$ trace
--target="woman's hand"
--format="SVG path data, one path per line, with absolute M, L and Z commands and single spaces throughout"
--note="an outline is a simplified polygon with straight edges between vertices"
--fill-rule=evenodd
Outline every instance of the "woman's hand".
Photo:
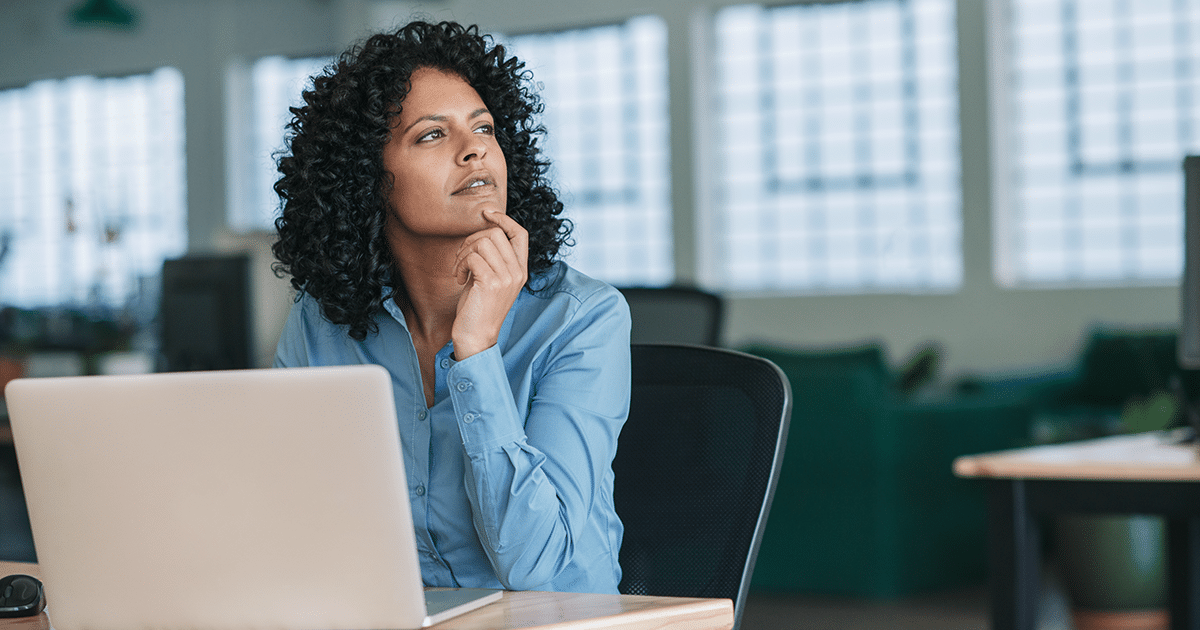
M 482 216 L 494 226 L 472 234 L 466 238 L 458 253 L 455 264 L 456 281 L 466 286 L 459 299 L 456 315 L 451 334 L 454 345 L 454 355 L 457 360 L 462 360 L 494 345 L 497 341 L 505 317 L 527 280 L 528 232 L 514 220 L 503 213 L 487 211 Z

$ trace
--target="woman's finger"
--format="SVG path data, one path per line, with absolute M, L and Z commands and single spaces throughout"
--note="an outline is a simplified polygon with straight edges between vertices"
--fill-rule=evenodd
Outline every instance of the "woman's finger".
M 496 224 L 505 234 L 517 255 L 523 269 L 528 258 L 528 231 L 506 214 L 495 212 L 483 212 L 484 218 Z
M 524 271 L 516 264 L 515 255 L 507 241 L 503 240 L 498 246 L 493 239 L 479 239 L 472 246 L 461 252 L 456 264 L 455 273 L 459 284 L 466 284 L 469 275 L 486 284 L 496 283 L 500 285 L 525 284 Z
M 520 243 L 525 242 L 519 231 L 517 240 L 510 240 L 507 233 L 497 228 L 490 228 L 470 235 L 465 239 L 457 254 L 456 261 L 456 267 L 468 256 L 486 243 L 499 258 L 494 260 L 498 267 L 502 265 L 510 267 L 514 276 L 522 276 L 522 285 L 526 274 L 527 247 L 520 247 Z

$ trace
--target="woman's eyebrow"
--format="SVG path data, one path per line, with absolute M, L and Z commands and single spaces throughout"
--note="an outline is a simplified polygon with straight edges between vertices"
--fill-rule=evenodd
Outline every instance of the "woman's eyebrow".
M 406 133 L 421 122 L 426 121 L 444 122 L 450 119 L 446 116 L 441 114 L 430 114 L 418 118 L 405 128 L 402 133 Z M 491 114 L 487 107 L 483 107 L 473 111 L 468 115 L 468 119 L 474 119 L 481 116 Z
M 415 120 L 403 130 L 402 134 L 405 134 L 414 127 L 425 121 L 445 122 L 449 119 L 446 116 L 438 114 L 429 114 L 431 115 L 422 116 Z

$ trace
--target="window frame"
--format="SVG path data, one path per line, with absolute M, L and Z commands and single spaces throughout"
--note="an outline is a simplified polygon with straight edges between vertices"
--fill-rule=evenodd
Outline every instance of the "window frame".
M 1021 229 L 1018 202 L 1021 192 L 1017 179 L 1017 153 L 1014 146 L 1018 133 L 1014 108 L 1018 96 L 1013 80 L 1017 70 L 1013 0 L 986 0 L 986 11 L 988 74 L 987 78 L 989 118 L 991 229 L 991 281 L 1001 290 L 1024 290 L 1043 291 L 1064 290 L 1161 288 L 1177 286 L 1182 276 L 1182 264 L 1174 277 L 1122 277 L 1037 279 L 1022 276 L 1019 242 Z M 1114 180 L 1117 185 L 1138 185 L 1135 178 Z M 1064 187 L 1081 185 L 1086 179 L 1064 180 Z M 1182 246 L 1182 189 L 1180 189 L 1180 224 L 1179 241 Z M 1176 164 L 1182 185 L 1182 155 Z M 1200 93 L 1200 80 L 1192 83 L 1194 92 Z M 1193 65 L 1200 65 L 1200 58 L 1193 58 Z M 1078 171 L 1086 170 L 1086 165 L 1080 164 Z M 1079 118 L 1067 123 L 1079 124 Z M 1171 164 L 1159 165 L 1169 170 Z
M 668 78 L 671 73 L 669 49 L 670 26 L 662 16 L 651 12 L 632 12 L 619 19 L 591 22 L 582 22 L 560 28 L 531 28 L 514 29 L 495 36 L 497 43 L 507 45 L 514 39 L 561 35 L 607 28 L 626 29 L 636 20 L 654 19 L 661 23 L 663 48 L 662 72 L 666 81 L 662 93 L 664 115 L 661 124 L 665 142 L 662 147 L 664 158 L 662 171 L 666 176 L 663 182 L 663 215 L 657 218 L 665 222 L 663 233 L 666 250 L 657 252 L 666 266 L 640 278 L 627 278 L 622 280 L 584 265 L 576 265 L 572 259 L 578 245 L 580 220 L 570 214 L 574 200 L 584 198 L 578 205 L 586 208 L 595 205 L 587 201 L 611 196 L 611 191 L 600 191 L 590 185 L 577 189 L 566 187 L 558 175 L 558 162 L 548 148 L 545 154 L 551 159 L 550 180 L 565 207 L 562 216 L 571 220 L 575 227 L 572 237 L 577 243 L 568 248 L 562 258 L 566 262 L 598 278 L 620 286 L 666 286 L 675 283 L 679 275 L 676 262 L 674 226 L 674 184 L 672 180 L 671 90 Z M 625 188 L 616 197 L 637 197 L 646 191 L 636 190 L 637 171 L 630 173 L 630 164 L 624 164 L 627 180 Z M 532 72 L 534 83 L 542 84 L 544 80 L 532 60 L 523 55 L 518 44 L 514 42 L 510 51 L 526 64 L 525 69 Z M 627 136 L 645 121 L 634 115 L 633 125 L 622 129 L 623 135 Z M 553 146 L 555 130 L 552 125 L 546 124 L 548 145 Z M 622 95 L 626 103 L 639 100 L 635 89 Z M 556 106 L 547 99 L 544 91 L 538 91 L 546 110 L 551 110 Z M 632 157 L 635 161 L 647 159 L 646 155 L 637 152 Z M 608 258 L 610 253 L 600 250 L 595 257 Z M 623 74 L 622 79 L 636 81 L 636 77 Z M 630 144 L 637 145 L 636 141 L 627 139 Z M 632 42 L 621 42 L 628 46 Z
M 720 238 L 723 230 L 719 204 L 722 188 L 714 183 L 721 175 L 721 166 L 717 158 L 720 145 L 720 120 L 716 103 L 720 82 L 716 49 L 716 23 L 718 12 L 741 6 L 754 6 L 764 11 L 821 4 L 856 4 L 859 0 L 838 0 L 814 2 L 725 2 L 703 15 L 704 25 L 695 37 L 703 42 L 698 46 L 694 68 L 699 95 L 694 99 L 697 120 L 702 121 L 697 132 L 697 143 L 703 148 L 695 166 L 698 192 L 696 233 L 700 248 L 697 257 L 701 285 L 731 296 L 755 298 L 780 298 L 832 296 L 899 295 L 946 295 L 960 292 L 969 280 L 967 242 L 967 222 L 963 208 L 964 187 L 959 182 L 965 175 L 961 147 L 963 140 L 962 108 L 959 97 L 961 62 L 957 40 L 960 36 L 957 1 L 949 0 L 950 21 L 947 35 L 953 40 L 947 52 L 951 75 L 950 100 L 957 121 L 948 128 L 955 136 L 952 149 L 954 166 L 948 175 L 954 180 L 953 191 L 954 234 L 950 239 L 958 245 L 955 278 L 946 286 L 866 284 L 853 287 L 783 286 L 761 287 L 739 287 L 726 278 L 728 272 L 722 267 Z
M 157 297 L 156 283 L 163 260 L 183 254 L 187 249 L 189 204 L 187 134 L 187 90 L 185 73 L 173 64 L 165 64 L 148 70 L 119 73 L 86 73 L 43 79 L 5 88 L 5 92 L 47 89 L 56 113 L 42 115 L 53 119 L 54 135 L 51 146 L 36 149 L 42 167 L 32 167 L 26 172 L 35 181 L 47 175 L 61 179 L 66 197 L 63 207 L 67 221 L 61 235 L 35 257 L 62 275 L 45 296 L 19 297 L 5 295 L 3 304 L 32 309 L 78 308 L 108 312 L 122 311 L 143 323 L 152 319 Z M 142 81 L 144 91 L 135 97 L 146 107 L 146 118 L 130 124 L 130 116 L 111 115 L 128 102 L 111 101 L 102 107 L 88 99 L 85 104 L 71 101 L 107 93 L 130 99 L 124 81 Z M 113 200 L 114 176 L 123 181 L 148 179 L 169 198 L 148 201 L 140 197 L 153 194 L 155 190 L 124 191 Z M 133 147 L 98 142 L 97 137 L 120 135 L 126 138 L 129 126 L 147 132 L 144 144 Z M 164 165 L 153 157 L 130 162 L 122 149 L 131 149 L 137 154 L 154 151 L 156 145 L 178 155 L 178 163 Z M 24 195 L 30 205 L 24 213 L 43 211 L 45 195 Z M 26 235 L 45 245 L 51 231 L 34 228 Z M 160 104 L 161 90 L 172 92 L 179 98 L 166 109 Z M 177 205 L 178 215 L 164 218 L 157 210 L 163 205 Z M 84 258 L 62 263 L 64 252 Z M 90 284 L 83 277 L 83 268 L 94 271 Z M 99 237 L 99 244 L 85 245 L 88 237 Z M 104 280 L 103 274 L 112 273 L 117 280 Z M 165 183 L 154 176 L 168 173 Z M 157 135 L 152 128 L 165 123 Z M 109 119 L 97 112 L 107 109 Z M 162 118 L 177 113 L 175 120 Z M 20 222 L 16 213 L 9 219 Z M 87 176 L 92 185 L 80 179 Z

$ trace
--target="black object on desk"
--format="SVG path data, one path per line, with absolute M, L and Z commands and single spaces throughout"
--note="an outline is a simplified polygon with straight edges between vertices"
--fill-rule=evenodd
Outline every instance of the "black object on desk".
M 32 576 L 17 574 L 0 579 L 0 617 L 16 617 L 33 616 L 41 613 L 45 606 L 44 590 L 41 582 Z

